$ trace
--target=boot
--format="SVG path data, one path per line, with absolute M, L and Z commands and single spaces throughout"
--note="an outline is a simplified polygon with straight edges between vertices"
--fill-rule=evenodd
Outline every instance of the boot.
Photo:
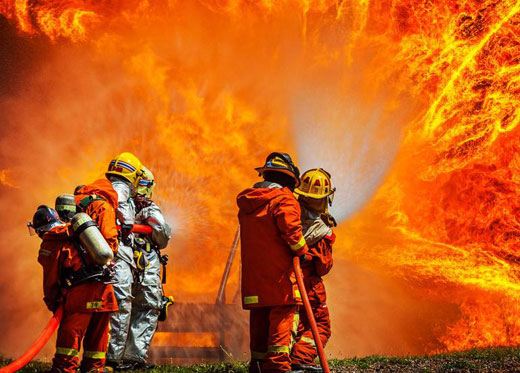
M 319 366 L 315 365 L 291 365 L 291 368 L 293 371 L 315 373 L 323 373 L 323 369 Z

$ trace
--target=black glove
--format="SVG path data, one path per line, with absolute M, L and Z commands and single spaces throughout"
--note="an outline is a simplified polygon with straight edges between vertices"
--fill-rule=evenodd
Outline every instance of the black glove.
M 169 259 L 168 255 L 161 255 L 159 260 L 162 265 L 167 265 Z
M 126 244 L 128 243 L 128 237 L 130 236 L 133 226 L 133 224 L 122 224 L 121 227 L 121 241 Z
M 138 212 L 142 210 L 142 209 L 151 205 L 152 204 L 152 200 L 149 198 L 143 195 L 138 195 L 134 198 L 134 202 L 136 207 L 136 211 Z
M 61 298 L 58 298 L 53 300 L 44 299 L 46 305 L 49 311 L 53 312 L 54 314 L 59 307 L 61 303 Z
M 303 254 L 299 256 L 301 265 L 302 264 L 307 263 L 311 261 L 312 261 L 312 256 L 309 254 Z

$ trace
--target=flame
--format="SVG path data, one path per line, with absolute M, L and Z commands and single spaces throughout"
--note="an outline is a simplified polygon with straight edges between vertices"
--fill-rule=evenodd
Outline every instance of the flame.
M 237 222 L 234 195 L 255 181 L 254 167 L 260 165 L 270 150 L 296 151 L 302 168 L 321 166 L 331 171 L 338 190 L 333 211 L 343 222 L 339 229 L 336 256 L 403 282 L 411 296 L 455 306 L 458 315 L 440 320 L 423 352 L 520 343 L 516 317 L 520 285 L 518 279 L 518 187 L 520 171 L 516 133 L 520 120 L 519 69 L 520 1 L 434 2 L 395 0 L 352 1 L 312 0 L 119 1 L 105 2 L 82 0 L 43 1 L 7 0 L 0 3 L 0 13 L 20 32 L 19 41 L 37 67 L 21 65 L 21 76 L 0 101 L 7 122 L 2 132 L 0 166 L 18 176 L 15 182 L 7 171 L 0 171 L 1 184 L 15 183 L 20 189 L 0 190 L 0 198 L 22 200 L 17 212 L 2 212 L 2 217 L 21 224 L 36 206 L 101 175 L 111 157 L 122 150 L 134 151 L 157 176 L 156 198 L 174 227 L 174 241 L 168 250 L 173 264 L 168 289 L 180 300 L 213 301 Z M 40 270 L 31 261 L 36 243 L 16 237 L 23 232 L 13 225 L 9 250 L 32 254 L 18 264 L 31 273 Z M 37 48 L 21 41 L 34 36 L 40 45 L 52 44 L 41 57 Z M 237 265 L 231 276 L 231 291 L 237 290 Z M 341 299 L 331 299 L 331 309 L 341 306 Z M 31 288 L 35 293 L 41 284 L 35 282 Z M 17 283 L 12 289 L 19 289 L 28 284 Z M 346 338 L 338 350 L 345 352 Z M 21 300 L 12 307 L 27 306 Z M 0 297 L 16 298 L 9 292 Z M 34 300 L 29 307 L 41 307 Z
M 13 181 L 12 172 L 11 170 L 7 169 L 1 169 L 0 172 L 0 185 L 2 185 L 13 188 L 16 187 Z

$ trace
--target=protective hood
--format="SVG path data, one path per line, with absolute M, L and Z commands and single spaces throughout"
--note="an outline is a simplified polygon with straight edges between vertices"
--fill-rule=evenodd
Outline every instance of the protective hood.
M 249 188 L 241 192 L 237 197 L 237 204 L 240 210 L 247 214 L 251 214 L 255 211 L 264 206 L 272 200 L 282 195 L 287 194 L 293 194 L 288 187 L 281 188 L 278 184 L 270 183 L 270 187 L 256 187 L 262 185 L 262 183 L 260 183 L 251 188 Z
M 118 204 L 118 194 L 114 189 L 111 182 L 107 179 L 99 179 L 92 183 L 81 188 L 77 193 L 81 195 L 92 195 L 94 194 L 99 196 L 106 200 L 111 205 L 117 210 Z
M 72 236 L 72 232 L 70 229 L 70 224 L 64 224 L 55 227 L 48 231 L 43 234 L 42 239 L 42 240 L 49 241 L 67 240 L 71 238 Z
M 310 247 L 324 237 L 332 234 L 332 230 L 329 226 L 325 224 L 320 215 L 308 209 L 301 205 L 301 212 L 302 228 L 305 240 Z

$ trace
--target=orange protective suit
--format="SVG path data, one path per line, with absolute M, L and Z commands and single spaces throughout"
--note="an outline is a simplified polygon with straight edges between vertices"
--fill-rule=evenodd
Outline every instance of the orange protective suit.
M 328 273 L 331 269 L 333 264 L 332 251 L 332 246 L 335 240 L 335 234 L 331 233 L 310 246 L 308 254 L 312 256 L 312 260 L 302 263 L 302 269 L 305 285 L 322 344 L 324 347 L 331 335 L 331 326 L 328 308 L 326 302 L 326 292 L 322 277 Z M 291 365 L 313 365 L 317 356 L 317 350 L 309 321 L 305 313 L 301 313 L 296 342 L 291 353 Z
M 242 304 L 244 309 L 250 309 L 250 336 L 251 358 L 250 371 L 277 372 L 290 370 L 290 352 L 292 333 L 297 325 L 296 320 L 301 299 L 297 285 L 292 263 L 292 256 L 306 253 L 307 249 L 302 233 L 299 204 L 290 190 L 268 182 L 263 182 L 241 192 L 237 198 L 241 236 L 242 274 Z
M 64 308 L 64 315 L 59 327 L 56 345 L 56 352 L 53 362 L 52 372 L 77 372 L 79 350 L 83 339 L 84 354 L 81 366 L 81 371 L 103 371 L 108 334 L 109 316 L 111 311 L 117 310 L 117 303 L 112 286 L 97 281 L 87 282 L 68 289 L 64 289 L 62 281 L 67 272 L 81 270 L 81 265 L 80 255 L 72 240 L 72 231 L 69 224 L 55 227 L 43 235 L 38 260 L 43 268 L 44 301 L 49 309 L 53 311 L 62 303 Z M 93 264 L 92 259 L 87 255 L 83 255 L 87 265 Z
M 76 192 L 75 198 L 78 205 L 85 197 L 92 196 L 101 197 L 92 201 L 83 212 L 87 213 L 98 225 L 101 232 L 114 252 L 117 253 L 118 243 L 118 232 L 116 222 L 116 213 L 118 206 L 118 196 L 110 181 L 106 179 L 100 179 L 91 184 L 84 186 Z

